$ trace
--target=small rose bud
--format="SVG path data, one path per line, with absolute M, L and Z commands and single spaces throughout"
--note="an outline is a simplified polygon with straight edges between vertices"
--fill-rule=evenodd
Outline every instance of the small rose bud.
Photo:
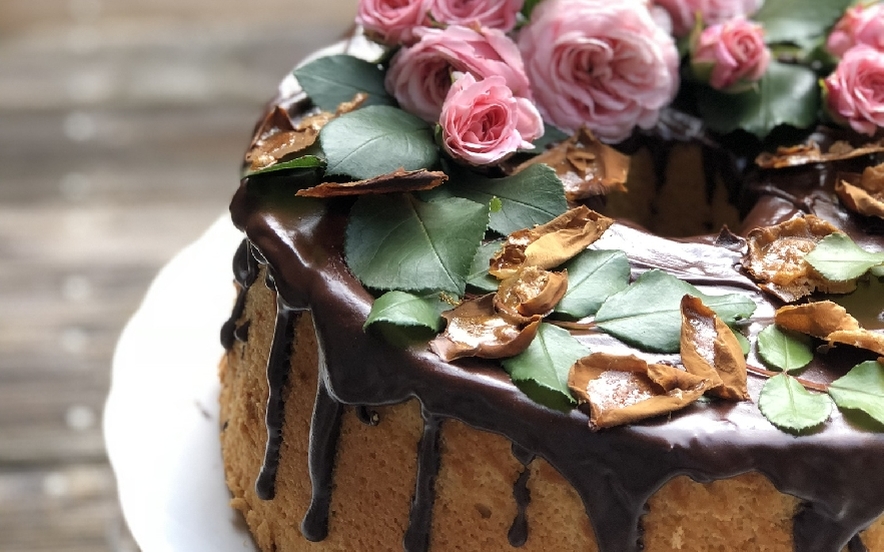
M 771 53 L 763 41 L 763 28 L 759 25 L 740 18 L 726 23 L 709 26 L 701 32 L 692 45 L 691 62 L 692 71 L 697 78 L 708 83 L 715 89 L 730 93 L 738 93 L 748 90 L 764 75 L 770 62 Z

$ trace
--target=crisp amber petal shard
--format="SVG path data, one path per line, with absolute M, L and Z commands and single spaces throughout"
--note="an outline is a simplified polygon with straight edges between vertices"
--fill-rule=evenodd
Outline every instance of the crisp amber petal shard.
M 800 216 L 773 226 L 756 228 L 749 232 L 747 239 L 748 251 L 743 261 L 743 266 L 747 273 L 765 290 L 786 302 L 794 302 L 816 290 L 832 293 L 846 293 L 855 289 L 855 282 L 832 282 L 824 278 L 807 263 L 804 258 L 824 237 L 838 230 L 834 225 L 813 215 Z
M 841 179 L 836 185 L 835 189 L 836 193 L 847 208 L 862 215 L 884 218 L 884 163 L 876 166 L 866 168 L 859 179 L 855 182 L 850 182 Z
M 497 311 L 502 314 L 515 317 L 529 317 L 535 315 L 545 316 L 550 313 L 566 292 L 568 285 L 567 272 L 550 272 L 538 267 L 530 266 L 523 268 L 513 276 L 502 281 L 497 292 L 494 297 L 494 304 Z
M 476 299 L 467 301 L 441 315 L 448 321 L 445 331 L 430 342 L 429 347 L 446 362 L 465 357 L 476 357 L 492 359 L 504 358 L 516 355 L 527 349 L 537 332 L 542 317 L 535 316 L 522 323 L 512 321 L 501 316 L 495 311 L 493 303 L 493 294 L 488 294 Z
M 299 190 L 296 195 L 305 197 L 324 198 L 372 194 L 421 191 L 435 188 L 447 181 L 448 177 L 443 171 L 429 171 L 422 169 L 408 172 L 401 168 L 394 172 L 369 179 L 343 183 L 329 182 L 320 184 L 316 186 Z
M 569 374 L 569 388 L 580 402 L 590 404 L 590 427 L 597 429 L 618 426 L 673 412 L 690 404 L 702 395 L 712 384 L 709 380 L 672 366 L 657 364 L 650 365 L 638 357 L 617 355 L 605 353 L 594 353 L 579 360 L 573 365 Z
M 532 158 L 516 168 L 517 172 L 532 164 L 545 163 L 554 169 L 563 183 L 567 200 L 572 203 L 594 196 L 605 195 L 613 191 L 627 192 L 625 184 L 628 176 L 630 158 L 598 140 L 587 128 L 583 127 L 568 139 Z
M 831 301 L 819 301 L 798 305 L 787 305 L 778 309 L 775 314 L 775 323 L 781 328 L 813 336 L 818 338 L 825 339 L 832 333 L 838 331 L 852 331 L 860 329 L 859 323 L 841 306 Z
M 874 153 L 884 152 L 884 138 L 875 141 L 871 141 L 859 147 L 853 147 L 848 142 L 837 141 L 832 144 L 827 151 L 823 152 L 815 141 L 808 144 L 778 148 L 775 154 L 767 152 L 760 154 L 755 161 L 758 166 L 764 169 L 777 169 L 810 164 L 831 162 L 853 158 Z
M 683 364 L 688 372 L 708 379 L 713 385 L 708 394 L 729 400 L 749 400 L 746 363 L 740 345 L 730 328 L 708 307 L 698 298 L 686 294 L 681 301 L 682 323 L 680 350 Z
M 578 254 L 601 236 L 614 221 L 582 205 L 568 211 L 545 224 L 529 229 L 520 230 L 509 235 L 502 248 L 491 260 L 489 272 L 500 280 L 515 275 L 522 266 L 535 266 L 546 269 L 555 268 Z
M 265 118 L 245 158 L 251 171 L 258 171 L 269 167 L 286 158 L 303 152 L 315 143 L 321 130 L 327 123 L 335 118 L 358 108 L 367 99 L 367 95 L 359 93 L 349 102 L 342 103 L 334 113 L 322 112 L 303 117 L 298 123 L 293 125 L 284 110 L 278 107 Z

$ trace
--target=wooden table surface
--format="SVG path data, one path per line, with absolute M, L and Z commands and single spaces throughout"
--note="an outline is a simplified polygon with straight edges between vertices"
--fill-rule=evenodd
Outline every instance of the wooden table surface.
M 283 74 L 303 55 L 344 32 L 353 19 L 355 0 L 0 0 L 0 551 L 104 552 L 137 550 L 122 519 L 101 433 L 102 408 L 109 385 L 111 355 L 120 332 L 158 269 L 222 213 L 238 183 L 238 163 L 253 123 Z

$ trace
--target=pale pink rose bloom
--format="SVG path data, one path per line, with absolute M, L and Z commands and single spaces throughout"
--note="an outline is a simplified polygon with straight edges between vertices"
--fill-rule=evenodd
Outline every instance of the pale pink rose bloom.
M 870 46 L 880 51 L 884 51 L 884 4 L 876 4 L 865 7 L 858 5 L 849 8 L 833 29 L 827 40 L 827 48 L 829 52 L 838 57 L 843 56 L 847 50 L 856 45 L 863 44 Z
M 653 0 L 654 4 L 662 7 L 668 11 L 671 17 L 673 26 L 672 31 L 674 35 L 679 37 L 688 35 L 696 23 L 697 14 L 701 15 L 704 25 L 712 25 L 725 22 L 734 18 L 749 16 L 757 11 L 763 4 L 763 0 Z
M 771 52 L 764 43 L 763 28 L 758 24 L 741 19 L 736 19 L 726 23 L 713 25 L 703 30 L 692 47 L 691 64 L 694 73 L 703 80 L 707 80 L 713 88 L 728 92 L 739 92 L 747 90 L 764 75 L 771 60 Z
M 545 0 L 534 10 L 531 21 L 520 33 L 519 44 L 538 107 L 546 122 L 572 133 L 584 124 L 601 139 L 610 142 L 620 141 L 629 136 L 635 126 L 650 128 L 657 122 L 660 110 L 672 100 L 679 86 L 678 69 L 679 57 L 673 39 L 655 23 L 646 5 L 639 0 L 611 2 L 607 0 Z
M 431 24 L 428 16 L 431 0 L 360 0 L 356 18 L 356 22 L 363 27 L 372 38 L 389 45 L 407 44 L 414 43 L 417 39 L 414 33 L 414 29 Z
M 477 25 L 484 27 L 497 29 L 507 32 L 513 29 L 517 20 L 517 15 L 523 7 L 524 0 L 431 0 L 430 14 L 436 21 L 446 24 L 455 24 L 464 26 Z
M 823 87 L 827 110 L 837 122 L 848 124 L 856 132 L 873 136 L 879 128 L 884 127 L 884 53 L 866 45 L 858 45 L 846 52 L 836 67 L 835 72 L 825 79 Z
M 385 79 L 385 87 L 397 100 L 403 109 L 429 122 L 437 122 L 442 104 L 451 85 L 453 72 L 470 73 L 479 79 L 495 75 L 502 76 L 514 95 L 531 99 L 531 90 L 518 48 L 513 41 L 500 31 L 493 29 L 478 30 L 454 25 L 443 29 L 425 29 L 418 31 L 421 40 L 412 46 L 403 48 L 394 55 Z
M 526 99 L 515 97 L 502 76 L 491 76 L 478 81 L 472 74 L 465 73 L 456 80 L 449 90 L 443 105 L 439 123 L 442 129 L 443 147 L 453 158 L 478 166 L 490 165 L 498 162 L 520 149 L 529 149 L 533 147 L 531 141 L 543 135 L 543 122 L 533 103 Z

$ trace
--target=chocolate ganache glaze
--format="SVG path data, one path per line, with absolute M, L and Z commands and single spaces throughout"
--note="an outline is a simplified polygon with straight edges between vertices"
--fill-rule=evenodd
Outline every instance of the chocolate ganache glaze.
M 301 530 L 310 541 L 326 537 L 336 448 L 343 405 L 355 405 L 367 423 L 378 423 L 367 407 L 400 403 L 415 397 L 420 401 L 425 426 L 418 449 L 417 478 L 404 547 L 409 552 L 428 549 L 435 479 L 440 464 L 439 429 L 446 419 L 456 419 L 478 429 L 504 436 L 513 443 L 513 455 L 526 467 L 534 457 L 543 458 L 559 471 L 580 495 L 601 552 L 635 551 L 641 549 L 640 520 L 649 497 L 671 478 L 684 474 L 701 483 L 757 470 L 779 490 L 803 501 L 792 525 L 796 552 L 827 552 L 865 550 L 858 533 L 884 513 L 884 469 L 884 433 L 866 428 L 870 421 L 848 418 L 836 410 L 822 429 L 799 437 L 780 431 L 763 418 L 756 403 L 764 378 L 750 375 L 748 385 L 753 400 L 739 403 L 716 401 L 696 403 L 667 417 L 600 431 L 589 430 L 587 414 L 579 409 L 563 412 L 547 408 L 526 397 L 494 363 L 470 359 L 446 363 L 422 345 L 401 349 L 362 328 L 374 299 L 351 274 L 343 260 L 343 239 L 350 202 L 346 200 L 320 201 L 295 197 L 291 190 L 319 183 L 314 172 L 303 171 L 244 180 L 230 205 L 233 221 L 247 236 L 234 261 L 234 273 L 241 290 L 232 317 L 221 332 L 224 346 L 247 339 L 248 320 L 237 328 L 246 289 L 256 283 L 259 265 L 267 266 L 266 284 L 277 293 L 277 321 L 267 370 L 270 393 L 267 404 L 268 444 L 257 486 L 259 496 L 271 500 L 283 420 L 282 395 L 295 318 L 310 310 L 319 346 L 319 384 L 311 427 L 309 465 L 314 494 Z M 625 251 L 634 275 L 653 268 L 664 270 L 711 294 L 738 292 L 751 298 L 758 308 L 746 328 L 751 337 L 771 321 L 778 304 L 739 271 L 745 240 L 725 230 L 718 236 L 679 240 L 666 239 L 617 222 L 591 247 Z M 814 166 L 763 173 L 752 191 L 757 197 L 740 234 L 758 225 L 772 225 L 803 211 L 823 217 L 850 234 L 861 246 L 874 251 L 884 250 L 882 223 L 845 212 L 832 194 L 833 168 Z M 823 383 L 831 382 L 859 362 L 876 358 L 872 352 L 840 346 L 816 357 L 801 377 Z M 524 512 L 529 499 L 526 470 L 517 479 L 513 493 L 519 511 L 508 536 L 513 547 L 525 541 L 531 525 Z M 632 352 L 630 348 L 602 333 L 584 332 L 575 336 L 593 351 Z M 294 119 L 308 105 L 302 93 L 279 101 Z M 873 312 L 860 322 L 872 330 L 884 327 L 880 313 Z M 674 362 L 677 355 L 642 355 L 652 361 Z M 760 364 L 752 352 L 748 362 Z

